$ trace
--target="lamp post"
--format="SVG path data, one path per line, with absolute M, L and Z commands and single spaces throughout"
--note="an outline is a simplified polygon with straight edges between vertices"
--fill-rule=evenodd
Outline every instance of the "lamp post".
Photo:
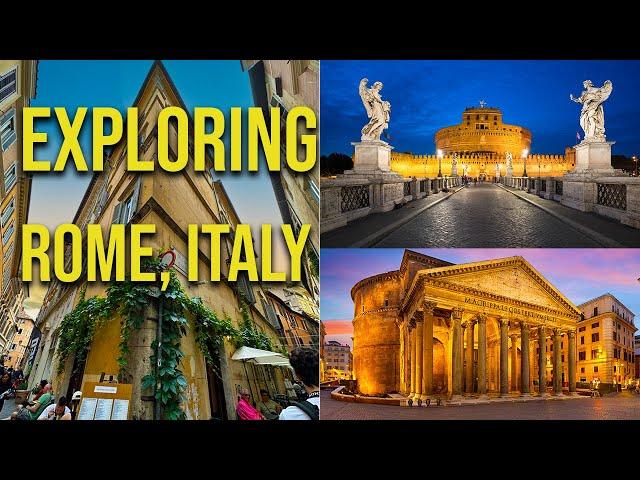
M 442 176 L 441 167 L 441 163 L 443 156 L 443 151 L 440 149 L 437 150 L 437 155 L 439 163 L 439 167 L 438 176 L 440 179 Z
M 638 160 L 637 156 L 634 155 L 632 158 L 634 163 L 634 166 L 635 176 L 638 176 Z
M 529 151 L 528 153 L 528 149 L 523 149 L 522 154 L 523 155 L 521 155 L 524 162 L 524 168 L 523 177 L 528 177 L 526 169 L 526 161 Z

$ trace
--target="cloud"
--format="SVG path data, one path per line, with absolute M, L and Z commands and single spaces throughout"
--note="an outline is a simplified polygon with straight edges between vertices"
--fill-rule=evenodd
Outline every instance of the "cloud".
M 351 320 L 322 320 L 325 326 L 326 334 L 329 335 L 341 335 L 345 334 L 352 335 L 353 333 L 353 326 Z

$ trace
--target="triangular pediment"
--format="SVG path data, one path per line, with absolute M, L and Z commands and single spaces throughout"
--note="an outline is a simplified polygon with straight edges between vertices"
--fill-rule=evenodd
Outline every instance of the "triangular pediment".
M 428 278 L 436 278 L 440 281 L 515 300 L 562 311 L 572 315 L 581 313 L 576 306 L 551 284 L 522 257 L 511 257 L 507 258 L 464 264 L 430 270 L 425 273 Z

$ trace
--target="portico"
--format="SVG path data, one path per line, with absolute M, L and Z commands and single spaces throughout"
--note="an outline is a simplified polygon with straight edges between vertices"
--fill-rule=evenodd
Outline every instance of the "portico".
M 366 362 L 359 366 L 361 391 L 374 382 L 375 370 L 380 373 L 388 368 L 397 368 L 397 373 L 389 371 L 388 379 L 398 378 L 397 391 L 418 404 L 434 396 L 446 397 L 454 401 L 469 398 L 483 399 L 496 397 L 562 395 L 574 395 L 576 391 L 576 324 L 580 317 L 580 311 L 521 256 L 500 259 L 457 265 L 439 266 L 435 268 L 403 265 L 400 271 L 385 274 L 385 289 L 395 283 L 400 291 L 386 297 L 399 299 L 397 306 L 391 306 L 388 299 L 386 314 L 397 315 L 394 324 L 400 344 L 396 361 L 376 365 Z M 354 320 L 354 360 L 358 362 L 358 346 L 364 342 L 358 326 L 359 317 L 368 314 L 365 307 Z M 372 329 L 367 328 L 367 355 L 375 356 L 375 340 Z M 388 384 L 385 394 L 395 389 Z M 568 352 L 566 358 L 562 353 L 566 344 Z M 385 342 L 384 348 L 389 354 L 389 343 Z M 382 393 L 378 390 L 364 393 Z M 359 301 L 368 302 L 365 296 Z M 371 376 L 371 382 L 363 381 Z
M 414 401 L 424 401 L 435 393 L 449 395 L 453 401 L 465 396 L 486 398 L 488 394 L 503 396 L 529 396 L 533 393 L 540 395 L 561 395 L 565 383 L 569 394 L 575 394 L 575 337 L 576 323 L 580 316 L 576 307 L 540 275 L 521 256 L 504 259 L 418 271 L 399 310 L 403 320 L 398 325 L 404 332 L 404 338 L 416 338 L 403 349 L 411 354 L 400 359 L 404 372 L 416 372 L 415 381 L 413 376 L 403 379 L 403 392 Z M 568 378 L 563 380 L 561 338 L 569 343 Z M 444 346 L 444 365 L 436 365 L 433 355 L 435 344 Z M 434 385 L 434 375 L 446 376 L 447 381 Z M 547 353 L 547 337 L 552 339 L 552 349 Z

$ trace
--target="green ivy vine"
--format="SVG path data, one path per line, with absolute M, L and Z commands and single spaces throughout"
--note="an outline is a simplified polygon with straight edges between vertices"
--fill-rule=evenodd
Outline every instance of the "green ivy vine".
M 156 401 L 160 403 L 163 420 L 183 419 L 185 415 L 181 407 L 188 381 L 179 367 L 184 354 L 180 347 L 182 337 L 186 335 L 190 317 L 192 321 L 196 342 L 206 361 L 219 376 L 216 360 L 225 339 L 229 340 L 237 349 L 243 345 L 266 350 L 274 350 L 270 339 L 255 327 L 245 302 L 241 302 L 242 319 L 239 330 L 235 328 L 230 318 L 226 314 L 221 318 L 212 310 L 205 306 L 200 297 L 188 298 L 174 270 L 170 270 L 170 281 L 165 291 L 161 291 L 149 283 L 131 281 L 129 277 L 123 282 L 114 282 L 107 289 L 106 298 L 98 297 L 85 298 L 86 286 L 82 288 L 79 301 L 74 310 L 66 315 L 58 328 L 60 341 L 57 348 L 58 360 L 58 372 L 62 374 L 67 359 L 75 355 L 77 359 L 76 365 L 83 365 L 96 331 L 107 321 L 118 315 L 121 320 L 121 325 L 118 362 L 121 378 L 126 375 L 127 359 L 130 352 L 129 343 L 132 332 L 140 329 L 144 321 L 146 308 L 152 296 L 158 296 L 163 308 L 162 337 L 160 363 L 157 357 L 157 339 L 152 342 L 150 361 L 155 367 L 152 372 L 142 378 L 142 388 L 154 388 Z M 142 270 L 159 273 L 163 268 L 159 261 L 154 259 L 143 264 Z M 154 289 L 160 293 L 154 295 Z M 276 347 L 281 351 L 287 349 Z

